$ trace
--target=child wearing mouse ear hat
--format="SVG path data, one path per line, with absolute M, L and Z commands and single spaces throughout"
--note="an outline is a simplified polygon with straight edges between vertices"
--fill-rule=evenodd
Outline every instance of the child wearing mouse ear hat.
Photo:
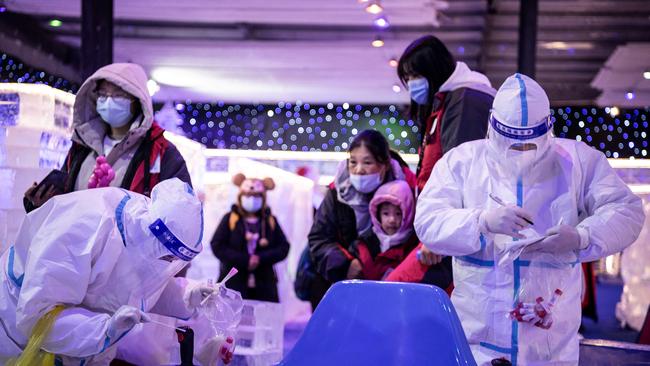
M 275 188 L 275 184 L 272 178 L 257 179 L 248 177 L 241 173 L 234 175 L 232 181 L 239 189 L 237 200 L 229 213 L 224 216 L 214 235 L 211 244 L 214 254 L 221 261 L 219 281 L 226 276 L 232 267 L 238 268 L 238 274 L 228 281 L 229 288 L 239 291 L 244 299 L 278 302 L 277 278 L 272 265 L 283 260 L 288 256 L 289 244 L 280 226 L 267 205 L 267 192 Z

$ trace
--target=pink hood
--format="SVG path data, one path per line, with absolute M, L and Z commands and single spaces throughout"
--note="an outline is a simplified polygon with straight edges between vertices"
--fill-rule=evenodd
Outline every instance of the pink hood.
M 373 226 L 373 231 L 379 236 L 382 243 L 382 247 L 386 246 L 381 237 L 386 236 L 377 217 L 378 211 L 380 204 L 387 202 L 400 207 L 403 216 L 402 223 L 398 232 L 390 236 L 390 243 L 385 243 L 391 246 L 401 244 L 409 238 L 413 231 L 413 223 L 415 211 L 415 205 L 413 193 L 407 182 L 403 180 L 395 180 L 387 183 L 381 186 L 376 192 L 370 202 L 369 210 Z M 382 248 L 382 251 L 386 250 Z

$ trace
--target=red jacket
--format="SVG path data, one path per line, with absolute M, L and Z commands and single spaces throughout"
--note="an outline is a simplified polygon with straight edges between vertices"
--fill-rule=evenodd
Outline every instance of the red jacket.
M 356 244 L 356 254 L 362 265 L 362 278 L 369 280 L 384 280 L 388 270 L 392 270 L 398 267 L 415 247 L 418 245 L 419 241 L 414 233 L 406 243 L 394 246 L 382 253 L 379 252 L 379 242 L 374 234 L 367 238 L 359 239 Z
M 447 92 L 439 92 L 435 94 L 432 113 L 427 120 L 421 132 L 422 139 L 419 151 L 419 162 L 416 174 L 418 193 L 422 191 L 437 161 L 449 150 L 467 141 L 485 138 L 487 134 L 488 120 L 493 97 L 483 92 L 463 87 Z

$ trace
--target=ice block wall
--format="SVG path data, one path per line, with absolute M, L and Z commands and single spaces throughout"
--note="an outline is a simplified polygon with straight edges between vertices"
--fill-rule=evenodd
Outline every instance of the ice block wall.
M 205 185 L 204 178 L 206 170 L 206 158 L 204 153 L 206 148 L 203 144 L 199 143 L 181 135 L 166 131 L 163 136 L 175 145 L 184 159 L 191 177 L 192 183 L 194 189 L 200 197 L 203 197 L 205 193 Z
M 616 162 L 612 164 L 616 168 L 619 175 L 642 200 L 646 217 L 646 221 L 638 239 L 620 255 L 620 271 L 624 284 L 623 292 L 620 300 L 616 306 L 616 316 L 623 326 L 628 326 L 638 331 L 641 329 L 650 304 L 650 249 L 650 160 L 632 160 L 625 162 Z
M 72 127 L 72 115 L 74 95 L 45 85 L 10 83 L 0 83 L 0 188 L 0 252 L 4 251 L 13 242 L 20 224 L 25 215 L 22 200 L 24 192 L 35 182 L 39 181 L 53 169 L 61 167 L 71 143 L 70 138 Z

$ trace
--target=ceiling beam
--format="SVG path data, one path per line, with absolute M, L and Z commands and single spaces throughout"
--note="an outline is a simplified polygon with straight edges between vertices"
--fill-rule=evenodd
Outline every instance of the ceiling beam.
M 624 15 L 634 14 L 639 15 L 650 15 L 650 2 L 646 0 L 610 0 L 606 1 L 594 0 L 575 1 L 557 0 L 546 0 L 540 2 L 540 6 L 539 10 L 541 15 L 568 15 L 573 14 L 582 16 L 619 14 Z M 518 14 L 519 10 L 519 0 L 496 0 L 498 14 Z
M 0 14 L 0 49 L 22 60 L 31 66 L 61 77 L 75 83 L 81 83 L 80 66 L 80 55 L 79 50 L 59 41 L 51 34 L 43 29 L 37 21 L 26 15 L 7 11 Z

